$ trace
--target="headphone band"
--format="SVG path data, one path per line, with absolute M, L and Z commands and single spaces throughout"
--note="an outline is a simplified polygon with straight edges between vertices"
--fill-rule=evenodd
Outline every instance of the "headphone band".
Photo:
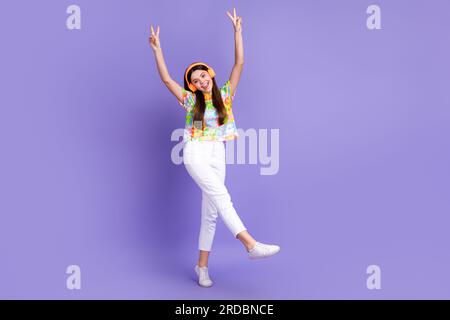
M 200 62 L 195 62 L 188 66 L 188 68 L 186 70 L 185 75 L 185 79 L 188 84 L 191 83 L 188 79 L 187 76 L 190 70 L 194 67 L 198 65 L 203 65 L 207 67 L 207 68 L 212 70 L 212 68 L 208 65 L 206 63 Z

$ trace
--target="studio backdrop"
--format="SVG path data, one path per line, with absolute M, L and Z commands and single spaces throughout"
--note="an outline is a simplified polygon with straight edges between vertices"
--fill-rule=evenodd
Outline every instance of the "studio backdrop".
M 7 0 L 1 2 L 0 143 L 0 298 L 67 299 L 339 299 L 450 298 L 449 216 L 450 208 L 450 97 L 450 31 L 449 26 L 450 2 L 446 0 L 381 0 L 185 1 L 109 0 L 41 1 Z M 149 41 L 151 25 L 160 27 L 160 41 L 169 73 L 182 86 L 185 67 L 195 61 L 203 61 L 215 68 L 217 85 L 223 85 L 229 78 L 234 62 L 234 31 L 226 12 L 234 9 L 241 15 L 245 63 L 232 107 L 240 137 L 227 145 L 226 183 L 235 208 L 255 238 L 281 245 L 281 251 L 273 259 L 250 261 L 238 240 L 234 239 L 220 219 L 209 263 L 215 286 L 207 290 L 196 285 L 192 268 L 198 257 L 197 243 L 200 219 L 201 192 L 181 162 L 181 144 L 186 112 L 159 78 Z

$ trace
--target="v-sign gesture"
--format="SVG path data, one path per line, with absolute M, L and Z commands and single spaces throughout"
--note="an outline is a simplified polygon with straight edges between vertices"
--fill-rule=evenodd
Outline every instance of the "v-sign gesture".
M 151 26 L 151 35 L 149 39 L 150 44 L 153 50 L 155 51 L 160 48 L 159 34 L 160 30 L 159 25 L 157 28 L 157 32 L 154 31 L 153 26 Z
M 243 19 L 239 16 L 236 16 L 236 11 L 234 7 L 233 9 L 233 15 L 231 15 L 227 10 L 227 14 L 233 23 L 233 25 L 236 33 L 237 32 L 241 32 L 242 30 L 241 26 L 242 20 Z

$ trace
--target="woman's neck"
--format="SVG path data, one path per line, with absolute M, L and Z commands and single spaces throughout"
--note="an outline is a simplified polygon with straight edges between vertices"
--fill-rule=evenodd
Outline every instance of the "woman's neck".
M 212 92 L 203 92 L 205 100 L 212 99 Z

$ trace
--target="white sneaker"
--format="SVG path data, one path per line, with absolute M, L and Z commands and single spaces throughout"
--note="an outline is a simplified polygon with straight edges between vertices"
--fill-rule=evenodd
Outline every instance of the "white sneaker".
M 269 257 L 279 252 L 281 248 L 277 245 L 271 245 L 258 242 L 256 242 L 255 246 L 247 252 L 250 259 L 254 259 L 265 258 Z
M 213 283 L 209 276 L 208 271 L 208 267 L 199 267 L 196 263 L 195 268 L 195 270 L 199 278 L 198 282 L 200 286 L 207 287 L 211 287 Z

